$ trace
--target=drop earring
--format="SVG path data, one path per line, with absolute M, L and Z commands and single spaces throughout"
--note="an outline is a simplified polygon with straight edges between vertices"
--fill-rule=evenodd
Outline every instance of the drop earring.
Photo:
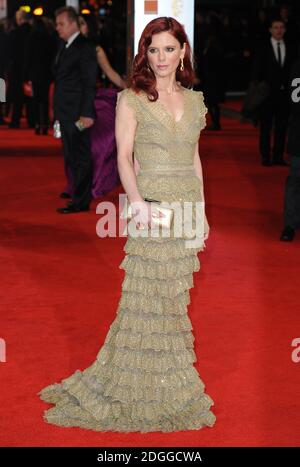
M 184 63 L 182 58 L 179 60 L 181 60 L 180 71 L 183 71 L 184 69 Z

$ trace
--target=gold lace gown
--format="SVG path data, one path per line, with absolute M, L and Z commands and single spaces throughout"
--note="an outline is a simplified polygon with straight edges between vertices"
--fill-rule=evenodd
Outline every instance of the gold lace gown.
M 134 237 L 129 234 L 124 249 L 126 254 L 119 267 L 126 271 L 117 312 L 95 361 L 83 371 L 78 370 L 67 378 L 43 389 L 38 395 L 45 401 L 56 405 L 45 411 L 44 419 L 49 423 L 67 427 L 80 427 L 97 431 L 142 432 L 192 430 L 214 425 L 216 417 L 210 409 L 214 402 L 204 391 L 205 386 L 193 364 L 196 360 L 193 343 L 192 325 L 187 313 L 187 306 L 190 300 L 189 290 L 193 285 L 193 273 L 201 268 L 197 254 L 205 248 L 205 243 L 194 248 L 186 248 L 184 237 Z M 177 123 L 161 102 L 149 102 L 145 93 L 136 94 L 130 89 L 122 90 L 128 103 L 134 110 L 138 124 L 135 137 L 134 154 L 140 165 L 137 181 L 139 191 L 142 196 L 164 201 L 202 201 L 203 189 L 193 167 L 194 150 L 201 130 L 205 127 L 205 107 L 202 93 L 183 88 L 184 98 L 184 114 Z

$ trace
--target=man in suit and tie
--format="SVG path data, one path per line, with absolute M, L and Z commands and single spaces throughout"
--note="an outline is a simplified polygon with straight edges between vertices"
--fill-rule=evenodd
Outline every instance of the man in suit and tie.
M 289 113 L 289 89 L 288 85 L 290 70 L 293 59 L 293 52 L 288 44 L 284 41 L 285 29 L 285 24 L 281 18 L 276 18 L 271 21 L 269 30 L 271 37 L 264 43 L 263 43 L 254 60 L 251 81 L 262 82 L 267 83 L 269 90 L 269 95 L 265 99 L 259 110 L 260 134 L 259 145 L 261 157 L 262 165 L 266 166 L 277 165 L 288 165 L 284 160 L 284 156 L 287 126 Z M 273 158 L 271 162 L 271 134 L 274 123 L 274 137 L 272 154 Z
M 71 202 L 64 207 L 56 209 L 61 214 L 75 213 L 88 210 L 92 197 L 91 192 L 93 172 L 91 155 L 90 128 L 94 122 L 95 116 L 94 101 L 96 90 L 97 62 L 95 48 L 93 44 L 80 34 L 78 16 L 75 10 L 71 7 L 63 7 L 56 11 L 56 28 L 60 37 L 64 41 L 56 57 L 55 72 L 54 111 L 54 118 L 60 122 L 65 166 L 70 168 L 73 177 L 74 191 Z

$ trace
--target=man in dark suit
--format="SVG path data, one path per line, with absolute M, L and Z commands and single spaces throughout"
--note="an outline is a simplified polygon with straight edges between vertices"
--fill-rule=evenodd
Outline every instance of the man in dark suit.
M 60 122 L 62 136 L 63 150 L 65 161 L 65 166 L 70 168 L 73 177 L 74 191 L 71 202 L 66 206 L 57 210 L 59 213 L 66 214 L 89 210 L 90 202 L 92 198 L 91 192 L 92 182 L 92 167 L 90 135 L 90 128 L 94 122 L 95 116 L 94 101 L 96 90 L 97 64 L 95 46 L 80 34 L 77 12 L 71 7 L 64 7 L 56 11 L 56 28 L 60 37 L 64 42 L 56 58 L 55 73 L 54 108 L 54 118 Z M 81 130 L 75 125 L 77 121 Z
M 9 43 L 10 49 L 9 53 L 10 57 L 9 62 L 9 76 L 8 101 L 12 102 L 12 118 L 9 127 L 12 128 L 19 128 L 22 114 L 23 104 L 26 104 L 26 116 L 29 127 L 33 128 L 35 123 L 34 120 L 33 104 L 31 98 L 24 96 L 23 89 L 23 77 L 25 52 L 30 34 L 31 28 L 29 22 L 30 17 L 24 10 L 18 10 L 15 15 L 17 27 L 9 33 Z
M 274 128 L 273 161 L 273 165 L 288 165 L 284 160 L 284 155 L 287 125 L 289 112 L 289 92 L 288 85 L 290 70 L 293 59 L 293 52 L 288 44 L 284 41 L 285 25 L 282 19 L 272 19 L 269 31 L 271 36 L 267 41 L 263 43 L 254 60 L 251 81 L 264 82 L 268 84 L 270 92 L 268 96 L 264 101 L 260 108 L 259 114 L 260 130 L 260 138 L 259 143 L 262 165 L 267 166 L 272 165 L 271 158 L 271 133 L 274 120 Z
M 291 108 L 291 117 L 289 122 L 288 135 L 288 148 L 287 148 L 291 161 L 289 174 L 286 180 L 284 206 L 284 228 L 280 238 L 281 241 L 292 241 L 295 234 L 295 229 L 300 226 L 300 57 L 295 62 L 292 68 L 290 92 Z

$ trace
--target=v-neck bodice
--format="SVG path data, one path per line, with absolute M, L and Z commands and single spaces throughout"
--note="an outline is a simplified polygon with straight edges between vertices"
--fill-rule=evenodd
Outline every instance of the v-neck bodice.
M 159 99 L 156 101 L 160 104 L 162 111 L 162 112 L 166 112 L 167 114 L 171 116 L 171 117 L 174 121 L 175 124 L 180 124 L 181 121 L 184 116 L 186 107 L 185 103 L 186 101 L 186 95 L 185 88 L 181 87 L 182 91 L 181 91 L 183 98 L 183 111 L 181 115 L 180 119 L 176 120 L 172 114 L 172 113 L 163 102 Z
M 184 98 L 184 112 L 179 121 L 176 121 L 173 116 L 159 100 L 153 102 L 149 100 L 147 94 L 142 91 L 138 94 L 131 89 L 124 89 L 120 94 L 125 94 L 127 103 L 133 108 L 137 122 L 137 126 L 134 143 L 134 156 L 138 161 L 141 168 L 141 173 L 146 173 L 163 171 L 173 173 L 174 171 L 192 167 L 194 155 L 195 145 L 198 141 L 201 130 L 205 127 L 206 121 L 205 117 L 207 109 L 204 103 L 203 93 L 183 88 Z

